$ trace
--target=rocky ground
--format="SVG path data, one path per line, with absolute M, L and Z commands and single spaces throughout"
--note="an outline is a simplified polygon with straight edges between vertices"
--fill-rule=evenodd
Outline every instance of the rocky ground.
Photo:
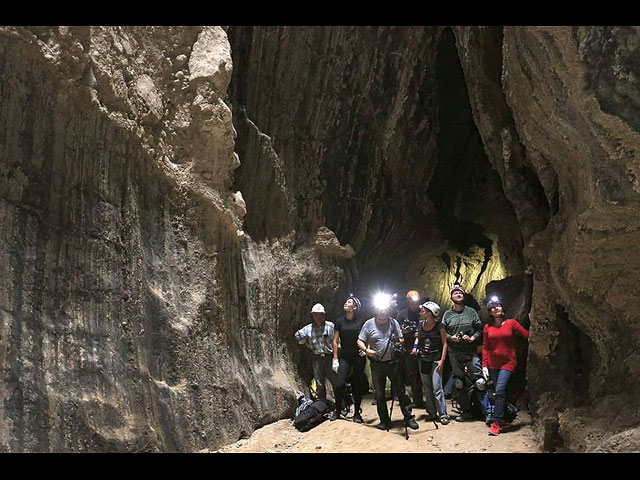
M 362 402 L 364 424 L 360 425 L 353 423 L 351 415 L 347 420 L 327 421 L 308 432 L 302 433 L 295 429 L 291 420 L 287 419 L 270 424 L 254 432 L 252 436 L 217 450 L 216 453 L 428 453 L 536 453 L 540 452 L 532 433 L 530 416 L 525 412 L 520 412 L 512 425 L 497 437 L 489 436 L 484 422 L 478 421 L 460 423 L 453 421 L 447 426 L 440 425 L 437 430 L 432 422 L 427 422 L 425 412 L 419 409 L 414 412 L 420 427 L 417 431 L 409 430 L 409 439 L 405 440 L 405 431 L 400 410 L 394 405 L 391 430 L 387 432 L 377 430 L 378 418 L 370 395 Z M 449 413 L 451 413 L 451 402 L 447 401 Z

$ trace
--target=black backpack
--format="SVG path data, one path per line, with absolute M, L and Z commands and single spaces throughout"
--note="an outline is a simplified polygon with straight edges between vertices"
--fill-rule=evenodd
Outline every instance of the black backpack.
M 302 432 L 308 431 L 325 421 L 327 419 L 330 409 L 326 402 L 321 400 L 317 400 L 303 410 L 295 417 L 294 422 L 295 428 Z

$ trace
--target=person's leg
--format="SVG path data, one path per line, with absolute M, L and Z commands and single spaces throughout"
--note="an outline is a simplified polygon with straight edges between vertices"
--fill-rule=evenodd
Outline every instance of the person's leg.
M 334 398 L 334 403 L 336 399 L 335 387 L 337 382 L 337 374 L 333 371 L 332 366 L 332 359 L 333 361 L 332 355 L 327 355 L 324 357 L 322 357 L 324 374 L 326 379 L 331 385 Z
M 390 423 L 389 415 L 385 397 L 386 375 L 383 362 L 371 361 L 371 370 L 372 380 L 375 391 L 377 412 L 381 423 L 388 424 Z
M 314 377 L 316 384 L 316 393 L 319 400 L 326 401 L 326 393 L 325 380 L 324 370 L 322 362 L 323 359 L 320 356 L 314 355 L 312 357 L 312 368 Z
M 438 415 L 441 417 L 447 415 L 446 409 L 446 405 L 442 385 L 442 374 L 437 371 L 437 362 L 434 362 L 433 366 L 432 381 L 433 394 L 437 404 L 438 408 Z
M 412 413 L 411 400 L 407 392 L 404 384 L 401 380 L 398 374 L 397 365 L 387 364 L 387 375 L 390 379 L 391 385 L 392 396 L 397 396 L 404 419 L 405 423 L 413 429 L 419 428 Z
M 454 387 L 458 392 L 457 400 L 461 410 L 462 410 L 462 414 L 456 418 L 460 418 L 464 415 L 469 413 L 470 408 L 468 392 L 464 385 L 465 374 L 463 361 L 460 354 L 456 352 L 453 349 L 449 351 L 449 357 L 452 370 L 452 375 L 456 384 Z
M 425 394 L 425 408 L 427 412 L 431 417 L 435 417 L 437 411 L 435 399 L 433 394 L 434 384 L 433 386 L 432 362 L 420 360 L 419 366 Z
M 505 370 L 496 370 L 495 391 L 495 401 L 494 422 L 499 424 L 503 418 L 506 405 L 507 388 L 512 372 Z
M 413 403 L 416 408 L 424 408 L 424 403 L 423 398 L 424 398 L 421 375 L 419 369 L 419 358 L 412 355 L 407 355 L 406 365 L 407 379 L 412 391 L 412 396 Z
M 362 420 L 360 412 L 362 397 L 368 390 L 368 381 L 365 372 L 366 361 L 365 357 L 356 356 L 353 360 L 353 369 L 352 378 L 353 380 L 352 387 L 354 402 L 354 421 L 361 422 Z
M 345 394 L 345 389 L 344 389 L 350 369 L 349 359 L 342 356 L 339 360 L 339 367 L 338 372 L 336 377 L 336 381 L 334 390 L 335 398 L 335 407 L 334 414 L 331 418 L 332 420 L 338 418 L 340 412 L 342 407 L 344 392 Z

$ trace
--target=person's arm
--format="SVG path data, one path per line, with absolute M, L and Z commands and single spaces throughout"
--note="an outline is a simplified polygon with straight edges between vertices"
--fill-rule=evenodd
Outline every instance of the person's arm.
M 334 329 L 333 348 L 333 358 L 334 360 L 338 359 L 339 339 L 339 334 L 340 336 L 339 330 Z
M 377 355 L 376 354 L 375 350 L 368 348 L 363 341 L 359 338 L 357 341 L 358 346 L 361 351 L 365 352 L 366 355 L 370 357 L 374 357 Z
M 483 345 L 482 354 L 482 367 L 484 368 L 488 368 L 488 359 L 490 348 L 491 348 L 490 343 L 488 332 L 488 325 L 484 327 Z
M 294 336 L 298 341 L 298 343 L 302 345 L 306 343 L 309 337 L 308 329 L 309 325 L 307 325 L 296 332 Z
M 416 331 L 414 335 L 413 348 L 411 354 L 416 355 L 418 354 L 418 348 L 419 340 L 418 331 Z
M 513 319 L 513 330 L 519 335 L 526 339 L 530 338 L 529 337 L 529 331 L 524 328 L 517 320 Z
M 473 338 L 472 342 L 475 342 L 479 341 L 482 336 L 483 332 L 483 327 L 482 322 L 479 317 L 477 313 L 478 312 L 474 312 L 474 317 L 472 323 L 472 327 L 475 332 L 472 338 Z

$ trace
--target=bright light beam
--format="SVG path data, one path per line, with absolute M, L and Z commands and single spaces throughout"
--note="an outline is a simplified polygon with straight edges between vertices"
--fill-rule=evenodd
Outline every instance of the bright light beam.
M 375 309 L 378 310 L 386 310 L 390 307 L 391 297 L 390 295 L 383 293 L 379 293 L 374 296 L 374 301 L 373 301 Z

